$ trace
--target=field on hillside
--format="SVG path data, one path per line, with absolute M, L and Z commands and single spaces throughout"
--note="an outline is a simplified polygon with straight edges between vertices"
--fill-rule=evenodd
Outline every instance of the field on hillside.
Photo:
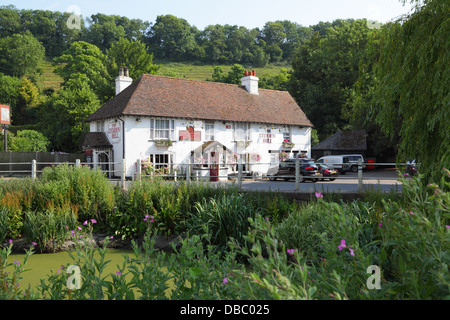
M 230 71 L 232 66 L 230 65 L 217 65 L 189 62 L 177 62 L 155 61 L 155 63 L 161 65 L 158 75 L 166 75 L 184 77 L 188 79 L 199 80 L 206 80 L 211 78 L 216 66 L 220 66 L 226 72 Z M 64 79 L 57 75 L 53 71 L 56 67 L 49 61 L 44 61 L 41 66 L 42 74 L 38 82 L 43 90 L 50 89 L 57 90 L 60 86 Z M 290 65 L 282 66 L 269 65 L 262 68 L 253 68 L 256 72 L 256 74 L 260 76 L 264 74 L 274 74 L 279 73 L 282 68 L 290 69 Z M 244 67 L 250 69 L 249 65 Z
M 199 63 L 191 62 L 163 62 L 155 61 L 155 63 L 161 65 L 159 73 L 161 75 L 168 73 L 178 74 L 178 76 L 183 76 L 189 79 L 200 80 L 206 80 L 211 78 L 215 67 L 218 66 L 222 68 L 226 72 L 231 70 L 232 65 L 216 65 Z M 273 65 L 269 65 L 262 68 L 253 68 L 256 72 L 257 75 L 270 74 L 274 74 L 279 73 L 282 68 L 291 69 L 290 65 L 283 66 Z M 251 67 L 249 66 L 243 66 L 250 71 Z

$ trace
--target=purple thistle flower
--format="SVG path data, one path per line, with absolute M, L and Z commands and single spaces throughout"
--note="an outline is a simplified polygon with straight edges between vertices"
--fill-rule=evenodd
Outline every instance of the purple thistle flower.
M 223 284 L 227 284 L 228 280 L 227 277 L 225 277 L 222 282 Z

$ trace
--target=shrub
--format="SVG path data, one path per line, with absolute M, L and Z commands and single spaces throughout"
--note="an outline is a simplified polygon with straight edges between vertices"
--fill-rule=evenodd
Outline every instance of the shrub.
M 114 206 L 114 188 L 101 170 L 93 170 L 86 166 L 78 167 L 64 164 L 62 165 L 48 167 L 43 170 L 41 178 L 42 183 L 42 187 L 40 196 L 48 201 L 63 207 L 68 204 L 79 207 L 78 216 L 79 221 L 83 221 L 94 216 L 100 222 L 105 222 L 106 216 Z
M 249 218 L 253 218 L 261 211 L 254 208 L 251 202 L 247 200 L 243 194 L 232 194 L 230 195 L 225 195 L 214 198 L 204 199 L 200 202 L 196 203 L 192 212 L 188 220 L 189 231 L 193 234 L 201 235 L 205 233 L 211 235 L 211 244 L 217 246 L 223 250 L 231 238 L 235 239 L 239 243 L 243 243 L 244 237 L 248 232 L 250 225 Z
M 64 242 L 68 233 L 68 230 L 75 230 L 77 223 L 76 216 L 69 210 L 61 210 L 63 211 L 53 209 L 49 210 L 34 212 L 29 211 L 25 213 L 24 230 L 24 234 L 30 242 L 36 242 L 41 252 L 46 251 L 55 251 L 56 247 Z

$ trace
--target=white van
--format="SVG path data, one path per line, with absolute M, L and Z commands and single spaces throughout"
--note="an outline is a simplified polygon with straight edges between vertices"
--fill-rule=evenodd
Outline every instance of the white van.
M 365 168 L 363 155 L 353 154 L 351 155 L 338 155 L 324 156 L 320 158 L 315 162 L 319 163 L 323 163 L 338 170 L 340 174 L 344 174 L 349 171 L 354 172 L 358 172 L 358 162 L 359 158 L 363 164 L 363 169 Z

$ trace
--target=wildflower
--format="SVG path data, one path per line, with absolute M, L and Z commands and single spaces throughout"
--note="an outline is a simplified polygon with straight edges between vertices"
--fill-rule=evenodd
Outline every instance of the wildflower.
M 226 277 L 225 277 L 222 282 L 223 284 L 227 284 L 228 280 Z
M 110 238 L 111 240 L 114 239 L 114 236 L 111 236 Z
M 338 248 L 341 252 L 346 246 L 345 239 L 343 239 L 342 238 L 341 243 L 338 247 Z
M 349 249 L 351 256 L 354 256 L 354 252 L 350 247 Z
M 287 253 L 290 255 L 293 255 L 294 254 L 296 250 L 294 249 L 287 249 Z
M 84 225 L 88 225 L 86 224 L 88 223 L 86 219 L 83 224 Z
M 17 260 L 16 259 L 13 263 L 19 266 L 20 264 L 21 263 Z
M 32 246 L 36 246 L 38 244 L 36 242 L 32 242 Z
M 92 224 L 94 224 L 98 222 L 94 219 L 92 219 L 90 220 Z
M 414 214 L 412 211 L 408 213 L 411 215 L 415 215 Z
M 77 229 L 81 231 L 82 229 L 82 228 L 78 226 Z
M 382 222 L 384 221 L 379 221 L 381 222 L 377 225 L 380 227 L 382 227 Z
M 8 242 L 10 243 L 8 244 L 10 244 L 14 243 L 13 242 L 12 238 L 11 240 L 10 238 Z
M 315 195 L 316 198 L 323 198 L 323 197 L 322 193 L 318 192 L 316 192 Z
M 120 276 L 122 274 L 119 270 L 118 272 L 117 270 L 116 275 Z
M 70 232 L 72 236 L 75 236 L 75 232 L 76 231 L 72 230 Z

